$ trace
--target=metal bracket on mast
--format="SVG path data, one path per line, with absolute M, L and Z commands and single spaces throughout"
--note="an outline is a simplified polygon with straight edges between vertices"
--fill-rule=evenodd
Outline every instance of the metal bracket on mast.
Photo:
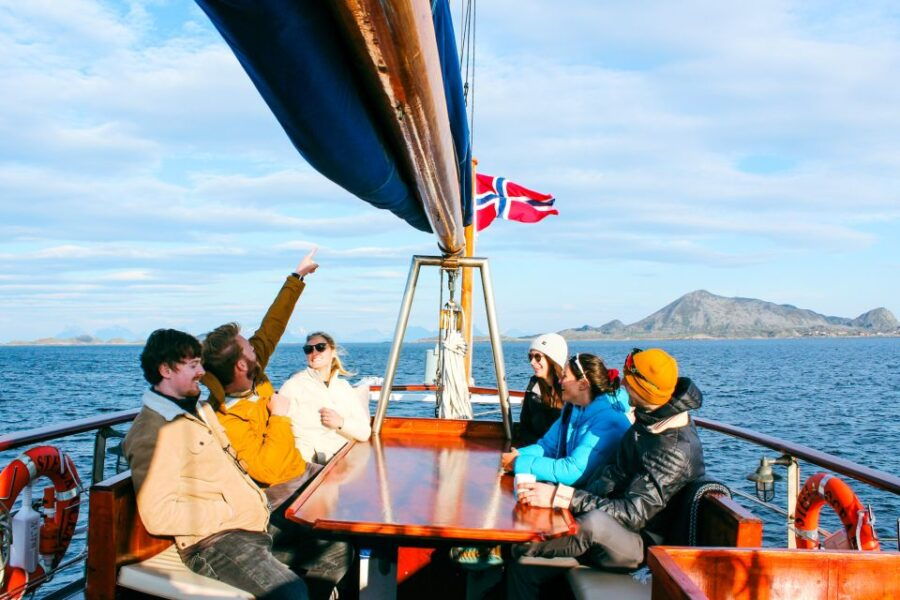
M 487 321 L 497 380 L 497 386 L 503 421 L 504 432 L 507 439 L 512 439 L 510 418 L 509 399 L 501 342 L 495 308 L 494 297 L 488 259 L 479 257 L 446 257 L 413 255 L 406 286 L 401 304 L 400 310 L 372 429 L 375 435 L 379 434 L 385 416 L 403 340 L 406 330 L 420 270 L 422 266 L 434 266 L 448 268 L 470 267 L 480 270 Z

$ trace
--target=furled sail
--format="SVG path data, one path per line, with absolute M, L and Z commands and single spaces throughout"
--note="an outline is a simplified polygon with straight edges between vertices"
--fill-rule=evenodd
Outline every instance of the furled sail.
M 301 155 L 322 174 L 370 204 L 390 211 L 421 231 L 436 233 L 442 252 L 456 254 L 463 246 L 462 227 L 472 219 L 471 150 L 456 45 L 447 0 L 266 0 L 196 0 L 225 39 Z

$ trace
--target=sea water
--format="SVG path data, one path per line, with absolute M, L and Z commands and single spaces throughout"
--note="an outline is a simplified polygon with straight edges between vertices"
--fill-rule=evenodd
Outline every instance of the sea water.
M 640 341 L 571 342 L 570 352 L 595 352 L 617 369 L 634 346 L 664 348 L 678 359 L 681 375 L 691 377 L 704 393 L 704 406 L 695 414 L 798 443 L 893 475 L 900 472 L 900 338 L 816 338 L 773 340 Z M 138 362 L 140 346 L 25 347 L 0 347 L 0 434 L 137 407 L 146 386 Z M 777 457 L 777 452 L 701 429 L 708 474 L 737 489 L 752 493 L 752 485 L 745 477 L 757 467 L 760 456 Z M 900 508 L 900 497 L 848 480 L 864 503 L 871 503 L 877 519 L 876 527 L 881 538 L 895 538 Z M 382 376 L 390 348 L 388 343 L 344 344 L 344 362 L 354 373 L 353 382 L 366 375 Z M 522 390 L 531 372 L 527 359 L 528 342 L 509 342 L 502 344 L 509 388 Z M 281 345 L 266 370 L 276 387 L 306 363 L 300 344 Z M 425 352 L 434 345 L 418 343 L 404 345 L 394 383 L 422 383 Z M 72 454 L 85 484 L 89 486 L 94 433 L 86 433 L 51 443 Z M 765 520 L 766 545 L 786 545 L 784 517 L 761 509 L 742 498 L 735 498 Z M 473 368 L 476 384 L 494 388 L 496 380 L 489 343 L 476 343 Z M 434 416 L 434 406 L 428 403 L 410 402 L 392 404 L 387 414 L 402 416 Z M 53 582 L 42 587 L 38 596 L 80 576 L 77 568 L 59 575 Z M 486 419 L 501 419 L 497 405 L 485 405 L 475 410 Z M 822 525 L 833 531 L 839 524 L 827 507 L 823 511 Z M 71 556 L 83 548 L 83 535 L 78 535 L 66 556 Z M 5 466 L 19 451 L 0 452 L 0 467 Z M 775 502 L 784 507 L 785 485 L 779 481 Z M 821 469 L 801 463 L 801 480 Z M 109 456 L 106 474 L 112 474 L 116 457 Z M 87 505 L 83 504 L 80 522 L 86 523 Z M 882 547 L 896 549 L 896 541 L 882 543 Z M 519 405 L 513 405 L 514 418 L 518 417 Z

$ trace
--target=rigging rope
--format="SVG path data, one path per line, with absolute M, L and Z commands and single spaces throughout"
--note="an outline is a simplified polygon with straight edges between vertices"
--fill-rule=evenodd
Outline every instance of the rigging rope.
M 461 3 L 461 16 L 460 55 L 459 60 L 463 78 L 463 90 L 469 118 L 470 142 L 474 147 L 475 88 L 476 25 L 477 21 L 477 0 L 467 0 Z
M 454 300 L 455 286 L 460 270 L 447 270 L 449 297 L 447 302 L 443 304 L 443 273 L 445 269 L 441 269 L 440 296 L 440 314 L 438 339 L 437 382 L 435 416 L 439 418 L 466 419 L 473 418 L 465 366 L 465 359 L 467 347 L 462 331 L 465 325 L 464 313 Z

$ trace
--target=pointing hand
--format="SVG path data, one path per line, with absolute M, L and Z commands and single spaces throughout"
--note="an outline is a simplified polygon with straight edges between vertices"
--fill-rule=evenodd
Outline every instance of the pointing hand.
M 315 272 L 319 266 L 314 259 L 318 249 L 317 247 L 314 247 L 301 261 L 296 268 L 295 272 L 302 276 Z

